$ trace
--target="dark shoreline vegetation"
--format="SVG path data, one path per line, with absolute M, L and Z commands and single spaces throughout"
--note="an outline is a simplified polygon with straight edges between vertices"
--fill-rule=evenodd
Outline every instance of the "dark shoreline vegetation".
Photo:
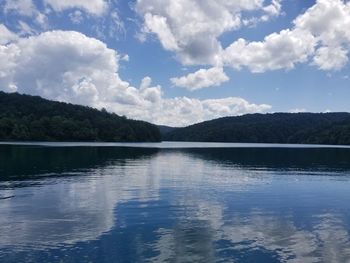
M 167 133 L 163 134 L 163 140 L 174 141 L 213 142 L 262 143 L 301 144 L 318 144 L 341 145 L 350 145 L 350 113 L 274 113 L 272 114 L 250 114 L 234 117 L 226 117 L 212 120 L 173 130 Z
M 131 120 L 113 113 L 109 113 L 104 110 L 99 110 L 84 106 L 52 101 L 47 100 L 37 96 L 22 95 L 17 93 L 9 93 L 0 92 L 0 140 L 3 141 L 98 141 L 113 142 L 158 142 L 162 139 L 158 126 L 142 121 Z
M 37 96 L 23 95 L 16 93 L 8 93 L 0 92 L 0 141 L 89 141 L 112 142 L 150 142 L 171 141 L 259 143 L 318 144 L 343 145 L 350 145 L 350 113 L 284 113 L 262 114 L 250 114 L 234 117 L 226 117 L 203 122 L 182 128 L 177 128 L 165 126 L 158 126 L 142 121 L 131 120 L 113 113 L 84 106 L 46 100 Z

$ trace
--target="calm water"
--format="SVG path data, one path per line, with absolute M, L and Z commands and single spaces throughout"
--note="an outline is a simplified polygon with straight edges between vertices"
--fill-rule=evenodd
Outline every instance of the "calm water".
M 84 144 L 56 144 L 44 143 L 40 145 L 0 145 L 0 262 L 260 262 L 350 262 L 350 148 L 286 147 L 263 145 L 173 144 L 138 145 Z

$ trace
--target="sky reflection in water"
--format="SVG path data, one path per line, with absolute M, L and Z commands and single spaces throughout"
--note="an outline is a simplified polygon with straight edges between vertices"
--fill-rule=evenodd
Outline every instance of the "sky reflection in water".
M 350 262 L 350 212 L 348 208 L 350 197 L 348 191 L 350 184 L 350 149 L 286 149 L 280 148 L 172 149 L 131 148 L 10 146 L 2 145 L 0 149 L 0 236 L 0 262 L 7 262 L 220 262 Z

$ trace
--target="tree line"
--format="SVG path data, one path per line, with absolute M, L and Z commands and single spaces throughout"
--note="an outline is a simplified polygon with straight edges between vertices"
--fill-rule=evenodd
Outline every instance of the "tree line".
M 131 120 L 113 113 L 109 113 L 105 110 L 99 110 L 84 106 L 70 104 L 66 103 L 51 101 L 35 96 L 23 95 L 16 93 L 8 93 L 0 92 L 0 140 L 54 141 L 97 141 L 120 142 L 153 142 L 161 140 L 161 135 L 157 126 L 143 121 Z
M 200 123 L 183 128 L 176 129 L 163 135 L 163 140 L 178 141 L 226 142 L 257 143 L 285 143 L 308 144 L 323 144 L 350 145 L 350 113 L 275 113 L 273 114 L 251 114 L 234 117 L 226 117 Z

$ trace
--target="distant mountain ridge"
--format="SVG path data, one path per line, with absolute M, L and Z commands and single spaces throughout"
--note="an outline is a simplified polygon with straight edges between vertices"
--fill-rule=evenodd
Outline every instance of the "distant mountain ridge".
M 308 144 L 323 144 L 350 145 L 350 113 L 274 113 L 272 114 L 250 114 L 234 117 L 226 117 L 203 122 L 186 127 L 177 129 L 163 135 L 163 140 L 174 141 L 221 142 L 261 143 L 285 143 Z
M 23 95 L 16 93 L 8 93 L 0 92 L 0 140 L 53 141 L 99 141 L 122 142 L 157 142 L 161 140 L 161 135 L 158 126 L 142 121 L 131 120 L 113 113 L 109 113 L 104 110 L 99 110 L 84 106 L 77 105 L 47 100 L 37 96 Z

